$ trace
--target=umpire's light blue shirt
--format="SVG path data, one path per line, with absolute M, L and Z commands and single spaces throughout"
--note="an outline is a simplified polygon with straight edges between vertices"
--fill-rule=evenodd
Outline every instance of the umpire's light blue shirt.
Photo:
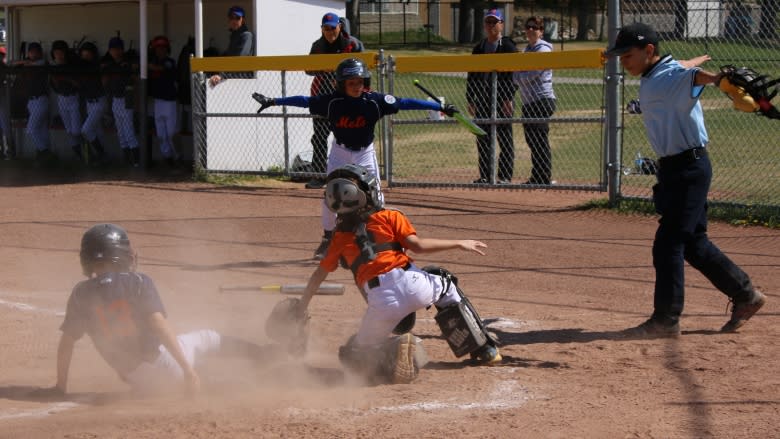
M 642 76 L 640 81 L 639 98 L 641 104 L 642 116 L 650 144 L 657 155 L 663 157 L 674 155 L 694 147 L 707 146 L 708 136 L 704 125 L 703 112 L 699 98 L 705 86 L 693 85 L 697 68 L 685 69 L 668 54 Z

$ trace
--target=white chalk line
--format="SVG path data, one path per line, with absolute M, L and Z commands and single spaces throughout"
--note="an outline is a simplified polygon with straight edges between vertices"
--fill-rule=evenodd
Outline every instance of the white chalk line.
M 19 302 L 8 301 L 0 298 L 0 305 L 13 309 L 28 312 L 32 312 L 46 314 L 61 317 L 65 315 L 64 311 L 57 310 L 46 308 L 38 307 L 30 304 Z
M 516 408 L 525 404 L 531 397 L 527 389 L 514 380 L 505 380 L 497 383 L 483 401 L 474 401 L 466 402 L 433 400 L 399 405 L 371 407 L 363 409 L 351 408 L 305 409 L 291 407 L 285 410 L 291 415 L 324 413 L 343 414 L 388 413 L 393 413 L 424 410 L 428 411 L 447 410 L 504 410 Z
M 74 408 L 80 405 L 74 402 L 57 402 L 45 407 L 32 410 L 17 411 L 17 409 L 10 409 L 4 413 L 0 412 L 0 421 L 12 419 L 27 418 L 40 418 Z

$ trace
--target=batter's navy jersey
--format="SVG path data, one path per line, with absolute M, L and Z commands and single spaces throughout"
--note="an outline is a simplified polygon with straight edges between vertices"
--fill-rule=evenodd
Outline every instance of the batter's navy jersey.
M 148 276 L 138 273 L 107 273 L 82 282 L 76 285 L 68 301 L 65 319 L 60 328 L 64 333 L 75 339 L 81 338 L 85 333 L 89 335 L 97 350 L 110 366 L 119 372 L 127 372 L 136 368 L 141 362 L 155 360 L 159 354 L 160 341 L 149 326 L 149 316 L 157 312 L 166 315 L 161 299 L 153 282 Z
M 343 145 L 349 149 L 358 150 L 371 144 L 374 139 L 374 129 L 376 124 L 383 116 L 397 113 L 401 108 L 399 102 L 394 96 L 373 92 L 365 92 L 357 99 L 338 92 L 336 93 L 310 97 L 309 102 L 310 114 L 324 116 L 329 120 L 331 128 L 337 142 Z

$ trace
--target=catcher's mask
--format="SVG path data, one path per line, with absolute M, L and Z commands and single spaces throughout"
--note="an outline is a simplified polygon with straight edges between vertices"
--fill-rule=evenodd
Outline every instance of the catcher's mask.
M 378 179 L 365 168 L 359 165 L 349 164 L 336 169 L 329 174 L 326 179 L 325 201 L 328 209 L 337 214 L 348 214 L 358 212 L 366 208 L 380 208 L 382 204 L 379 197 Z
M 95 264 L 99 262 L 109 262 L 115 265 L 118 271 L 134 271 L 136 264 L 136 256 L 131 246 L 127 233 L 122 227 L 112 224 L 98 224 L 86 231 L 81 240 L 80 260 L 84 275 L 90 277 L 94 271 Z
M 370 86 L 370 82 L 371 74 L 367 67 L 361 60 L 353 58 L 343 60 L 339 63 L 336 69 L 335 74 L 338 90 L 344 93 L 345 87 L 345 81 L 348 79 L 358 77 L 363 78 L 364 88 L 369 90 Z

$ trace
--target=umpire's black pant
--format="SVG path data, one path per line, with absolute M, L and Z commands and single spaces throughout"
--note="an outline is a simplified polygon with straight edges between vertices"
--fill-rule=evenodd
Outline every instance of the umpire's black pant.
M 656 209 L 661 216 L 653 245 L 653 262 L 656 272 L 653 318 L 666 323 L 678 322 L 684 303 L 684 260 L 702 273 L 718 289 L 729 297 L 739 301 L 749 298 L 753 288 L 748 275 L 717 248 L 707 237 L 707 196 L 712 176 L 711 165 L 706 150 L 702 148 L 660 160 L 660 167 L 657 174 L 658 182 L 653 189 L 653 197 Z

